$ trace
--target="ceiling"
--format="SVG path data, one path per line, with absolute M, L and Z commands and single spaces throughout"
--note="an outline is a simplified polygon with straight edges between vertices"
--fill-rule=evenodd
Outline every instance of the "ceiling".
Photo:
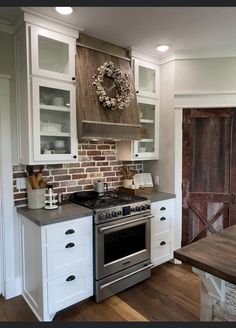
M 155 46 L 161 43 L 166 43 L 170 45 L 172 51 L 184 51 L 188 50 L 195 51 L 221 50 L 224 49 L 229 50 L 236 49 L 236 7 L 74 7 L 74 11 L 72 15 L 68 16 L 63 16 L 57 13 L 53 7 L 27 7 L 34 11 L 57 19 L 84 29 L 84 33 L 124 47 L 133 47 L 147 52 L 153 55 L 158 55 Z M 9 24 L 14 22 L 20 12 L 20 7 L 0 7 L 0 20 L 4 21 Z

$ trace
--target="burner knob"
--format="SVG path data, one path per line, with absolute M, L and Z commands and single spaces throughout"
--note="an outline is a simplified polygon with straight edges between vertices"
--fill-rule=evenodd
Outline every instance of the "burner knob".
M 118 216 L 122 215 L 122 211 L 121 210 L 117 212 Z
M 140 211 L 141 210 L 140 206 L 136 206 L 136 211 Z
M 145 210 L 146 208 L 145 204 L 144 206 L 143 204 L 141 207 L 141 210 Z
M 111 213 L 109 212 L 106 213 L 106 218 L 111 218 Z
M 117 214 L 114 210 L 112 213 L 112 217 L 116 217 L 117 215 Z
M 131 207 L 131 212 L 135 212 L 135 208 L 133 207 Z
M 101 213 L 99 216 L 99 219 L 103 220 L 104 218 L 105 220 L 105 213 Z
M 151 205 L 150 204 L 146 204 L 146 209 L 151 209 Z

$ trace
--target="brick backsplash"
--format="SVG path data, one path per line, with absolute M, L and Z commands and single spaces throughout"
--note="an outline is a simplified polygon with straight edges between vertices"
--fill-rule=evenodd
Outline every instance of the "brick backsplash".
M 121 184 L 122 178 L 118 169 L 123 165 L 131 166 L 137 173 L 141 173 L 143 170 L 143 161 L 137 161 L 134 162 L 130 161 L 123 162 L 117 160 L 117 154 L 116 143 L 111 141 L 86 141 L 78 145 L 78 163 L 62 164 L 44 164 L 44 178 L 53 185 L 53 190 L 58 193 L 61 192 L 67 195 L 74 192 L 94 189 L 94 184 L 98 179 L 108 183 L 108 189 L 117 189 Z M 13 166 L 13 190 L 15 206 L 27 205 L 27 189 L 16 189 L 16 179 L 18 178 L 27 176 L 25 165 L 20 165 L 16 166 Z M 39 169 L 39 165 L 35 165 L 34 170 L 36 173 Z

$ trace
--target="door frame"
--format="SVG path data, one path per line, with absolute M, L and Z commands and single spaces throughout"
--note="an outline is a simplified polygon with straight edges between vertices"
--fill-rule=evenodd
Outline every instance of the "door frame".
M 180 92 L 175 94 L 174 98 L 175 132 L 175 182 L 176 204 L 176 211 L 175 236 L 175 248 L 180 248 L 182 239 L 182 149 L 183 145 L 182 132 L 183 110 L 189 108 L 194 108 L 198 109 L 207 108 L 232 108 L 236 111 L 236 91 L 221 91 L 209 92 L 203 91 L 195 92 Z
M 0 236 L 1 264 L 1 292 L 5 298 L 10 298 L 16 296 L 16 289 L 15 264 L 15 246 L 14 229 L 14 205 L 12 181 L 12 175 L 11 132 L 10 105 L 10 76 L 0 74 L 0 99 L 1 97 L 0 106 L 0 181 L 1 179 L 0 191 L 1 205 L 0 210 L 1 214 L 0 221 L 0 228 L 1 232 Z

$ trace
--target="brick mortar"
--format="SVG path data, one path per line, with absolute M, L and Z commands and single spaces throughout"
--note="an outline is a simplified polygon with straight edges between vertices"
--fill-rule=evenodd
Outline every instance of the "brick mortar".
M 126 162 L 117 160 L 116 146 L 115 142 L 102 142 L 84 141 L 78 145 L 78 154 L 82 150 L 85 155 L 79 155 L 79 163 L 61 164 L 44 164 L 45 175 L 45 179 L 56 185 L 53 192 L 58 192 L 63 190 L 63 194 L 69 194 L 74 191 L 93 190 L 93 186 L 96 181 L 100 179 L 108 184 L 109 189 L 116 189 L 122 185 L 122 176 L 118 174 L 118 170 L 123 164 L 133 168 L 137 173 L 141 173 L 143 169 L 143 163 L 139 161 L 138 163 L 130 161 Z M 26 177 L 26 165 L 13 166 L 13 194 L 15 201 L 15 206 L 27 205 L 27 196 L 23 197 L 27 190 L 23 189 L 18 190 L 16 187 L 16 177 Z M 102 155 L 94 155 L 96 160 L 93 160 L 93 156 L 87 154 L 93 151 L 100 151 Z M 72 176 L 78 174 L 87 175 L 87 178 L 75 179 Z M 98 168 L 98 171 L 94 172 L 86 172 L 86 168 Z M 80 169 L 82 173 L 73 173 L 70 171 L 75 169 Z M 33 165 L 35 172 L 39 171 L 39 165 Z M 100 169 L 105 169 L 108 167 L 112 168 L 108 171 L 103 171 Z M 61 176 L 65 176 L 65 180 L 57 180 Z M 103 166 L 102 162 L 108 162 L 108 165 Z M 87 162 L 91 165 L 85 166 L 80 166 L 85 164 Z M 96 177 L 96 173 L 99 173 L 99 178 Z M 109 154 L 103 154 L 103 152 L 109 152 Z M 95 173 L 94 177 L 89 175 Z M 101 157 L 101 160 L 98 160 L 97 157 Z M 102 147 L 107 147 L 103 151 Z M 110 173 L 116 175 L 106 175 Z

